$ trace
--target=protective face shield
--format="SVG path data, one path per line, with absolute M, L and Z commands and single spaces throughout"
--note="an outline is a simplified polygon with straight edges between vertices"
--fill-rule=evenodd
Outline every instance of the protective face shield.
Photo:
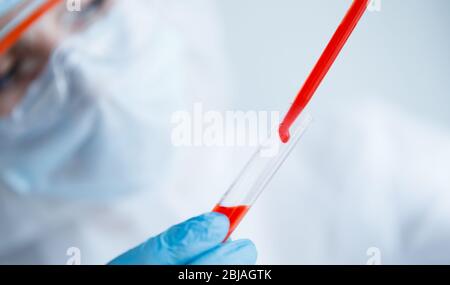
M 161 176 L 161 170 L 168 160 L 170 140 L 169 131 L 170 115 L 181 93 L 179 88 L 180 78 L 178 73 L 163 67 L 170 63 L 167 56 L 176 61 L 179 46 L 175 39 L 161 31 L 149 29 L 147 34 L 141 35 L 137 32 L 141 26 L 154 27 L 152 14 L 142 0 L 129 3 L 118 1 L 99 19 L 83 31 L 72 33 L 53 51 L 45 69 L 27 90 L 26 94 L 10 114 L 0 120 L 0 187 L 21 193 L 37 193 L 47 195 L 78 198 L 91 197 L 104 199 L 125 192 L 152 188 Z M 70 14 L 65 20 L 69 31 L 78 26 L 79 16 Z M 93 1 L 95 5 L 102 1 Z
M 24 1 L 21 0 L 3 0 L 1 4 L 0 5 L 0 17 L 1 17 L 13 10 L 13 9 Z
M 62 2 L 57 0 L 42 0 L 24 1 L 10 1 L 0 4 L 0 55 L 4 54 L 10 50 L 28 30 L 43 18 L 44 14 L 50 14 L 55 7 L 60 7 Z
M 99 18 L 113 0 L 80 0 L 83 5 L 81 11 L 68 12 L 65 1 L 57 0 L 34 0 L 32 1 L 18 1 L 6 6 L 0 4 L 4 13 L 0 18 L 0 90 L 3 94 L 0 98 L 0 116 L 4 116 L 10 113 L 15 105 L 22 99 L 29 85 L 43 70 L 53 50 L 63 41 L 69 37 L 84 30 L 89 27 L 91 22 Z M 10 7 L 9 11 L 4 7 Z

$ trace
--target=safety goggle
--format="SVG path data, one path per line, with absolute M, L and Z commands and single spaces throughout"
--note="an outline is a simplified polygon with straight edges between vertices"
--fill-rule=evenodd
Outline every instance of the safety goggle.
M 48 12 L 58 5 L 63 3 L 65 1 L 59 0 L 31 0 L 26 4 L 24 0 L 2 0 L 7 2 L 1 3 L 0 17 L 4 17 L 9 13 L 21 5 L 23 5 L 20 10 L 5 26 L 0 29 L 0 55 L 2 55 L 8 51 L 21 37 L 32 25 Z

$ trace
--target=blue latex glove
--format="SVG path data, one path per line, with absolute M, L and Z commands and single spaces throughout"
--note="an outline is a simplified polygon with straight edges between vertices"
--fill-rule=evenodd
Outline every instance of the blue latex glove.
M 165 232 L 149 240 L 125 253 L 110 262 L 111 265 L 206 265 L 248 265 L 255 264 L 257 255 L 256 249 L 253 243 L 248 240 L 229 241 L 222 243 L 227 234 L 229 227 L 229 221 L 227 217 L 221 214 L 215 213 L 209 213 L 191 219 L 183 223 L 176 225 Z

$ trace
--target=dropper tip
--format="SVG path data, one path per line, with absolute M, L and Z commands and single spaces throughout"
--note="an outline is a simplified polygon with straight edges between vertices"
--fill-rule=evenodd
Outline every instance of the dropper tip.
M 287 143 L 289 142 L 290 136 L 289 130 L 284 128 L 282 125 L 279 129 L 279 135 L 282 142 L 286 144 Z

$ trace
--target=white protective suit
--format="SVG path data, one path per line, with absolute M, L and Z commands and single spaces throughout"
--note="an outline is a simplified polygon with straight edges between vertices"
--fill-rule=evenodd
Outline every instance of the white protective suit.
M 178 150 L 170 144 L 171 127 L 170 120 L 173 112 L 190 108 L 194 102 L 202 101 L 209 109 L 212 101 L 216 108 L 224 105 L 225 83 L 221 49 L 213 9 L 209 1 L 139 1 L 118 3 L 132 10 L 127 23 L 135 26 L 137 33 L 149 33 L 142 37 L 149 40 L 150 44 L 139 62 L 131 67 L 134 82 L 118 93 L 114 88 L 121 90 L 121 78 L 130 74 L 114 70 L 119 78 L 113 82 L 96 82 L 105 93 L 100 96 L 113 96 L 101 102 L 95 112 L 101 110 L 90 126 L 99 128 L 81 147 L 67 163 L 60 164 L 51 192 L 41 188 L 37 194 L 29 184 L 18 183 L 6 170 L 2 173 L 5 183 L 0 188 L 0 264 L 64 264 L 68 261 L 73 262 L 73 253 L 81 253 L 81 264 L 104 264 L 124 251 L 190 216 L 211 210 L 224 188 L 222 181 L 224 161 L 220 152 L 212 150 Z M 61 150 L 67 150 L 58 137 L 62 134 L 65 139 L 70 138 L 58 127 L 58 136 L 47 136 L 39 141 L 41 151 L 33 156 L 33 169 L 29 164 L 11 168 L 38 174 L 44 166 L 54 172 L 54 165 L 62 159 L 52 159 Z M 20 154 L 15 158 L 10 156 L 13 151 L 5 148 L 3 160 L 0 164 L 5 170 L 12 166 L 8 161 L 20 163 Z M 64 115 L 71 117 L 75 126 L 85 117 L 76 110 L 66 111 Z M 200 178 L 207 168 L 211 180 L 205 181 Z M 46 144 L 57 145 L 57 149 L 45 149 Z M 61 126 L 71 133 L 71 121 L 68 125 Z M 193 160 L 197 164 L 196 173 L 192 171 Z M 24 149 L 22 153 L 34 150 L 32 146 Z M 15 187 L 17 191 L 11 191 L 8 186 L 27 186 Z M 40 167 L 39 157 L 45 162 Z M 82 189 L 90 191 L 80 195 Z M 14 151 L 14 144 L 8 144 Z

